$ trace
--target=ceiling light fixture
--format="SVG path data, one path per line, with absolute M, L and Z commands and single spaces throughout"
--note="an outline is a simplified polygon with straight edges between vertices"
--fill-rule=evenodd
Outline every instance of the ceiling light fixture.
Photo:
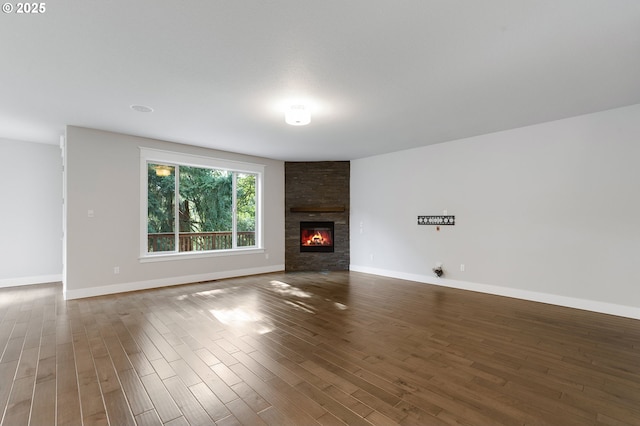
M 138 112 L 149 113 L 154 111 L 153 108 L 147 106 L 141 105 L 131 105 L 130 108 Z
M 310 123 L 310 115 L 309 111 L 305 105 L 300 104 L 296 104 L 288 107 L 285 112 L 285 122 L 290 125 L 299 126 L 306 125 Z
M 166 177 L 171 175 L 172 171 L 172 167 L 165 165 L 156 165 L 155 168 L 156 175 L 162 177 Z

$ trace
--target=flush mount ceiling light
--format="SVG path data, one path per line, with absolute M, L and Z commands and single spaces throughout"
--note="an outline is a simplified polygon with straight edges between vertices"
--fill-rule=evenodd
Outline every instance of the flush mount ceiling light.
M 154 111 L 153 108 L 147 106 L 141 105 L 131 105 L 130 108 L 138 112 L 149 113 Z
M 285 111 L 285 122 L 290 125 L 299 126 L 306 125 L 310 123 L 310 113 L 308 109 L 305 105 L 299 104 L 295 104 L 288 107 Z

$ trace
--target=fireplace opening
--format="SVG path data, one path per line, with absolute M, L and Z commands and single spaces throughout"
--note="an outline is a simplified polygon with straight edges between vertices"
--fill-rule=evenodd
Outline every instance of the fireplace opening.
M 334 222 L 300 222 L 300 252 L 334 252 Z

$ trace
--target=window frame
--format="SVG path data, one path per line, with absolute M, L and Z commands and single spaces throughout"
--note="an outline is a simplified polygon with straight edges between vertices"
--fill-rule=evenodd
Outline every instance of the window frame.
M 263 230 L 263 190 L 264 172 L 265 166 L 261 164 L 236 161 L 144 147 L 139 147 L 140 151 L 140 251 L 139 258 L 140 262 L 149 262 L 212 257 L 260 253 L 264 253 Z M 231 249 L 200 251 L 180 252 L 177 246 L 174 251 L 148 252 L 148 163 L 216 169 L 237 173 L 244 173 L 256 175 L 256 229 L 255 233 L 256 245 L 248 247 L 235 247 Z M 233 184 L 233 210 L 232 214 L 233 220 L 232 232 L 237 234 L 236 187 L 236 178 L 234 175 Z M 176 194 L 179 194 L 179 179 L 176 179 Z

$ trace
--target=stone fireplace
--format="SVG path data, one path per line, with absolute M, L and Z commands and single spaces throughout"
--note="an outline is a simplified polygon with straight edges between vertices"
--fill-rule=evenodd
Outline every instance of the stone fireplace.
M 285 162 L 285 271 L 295 271 L 349 270 L 349 200 L 350 162 Z

